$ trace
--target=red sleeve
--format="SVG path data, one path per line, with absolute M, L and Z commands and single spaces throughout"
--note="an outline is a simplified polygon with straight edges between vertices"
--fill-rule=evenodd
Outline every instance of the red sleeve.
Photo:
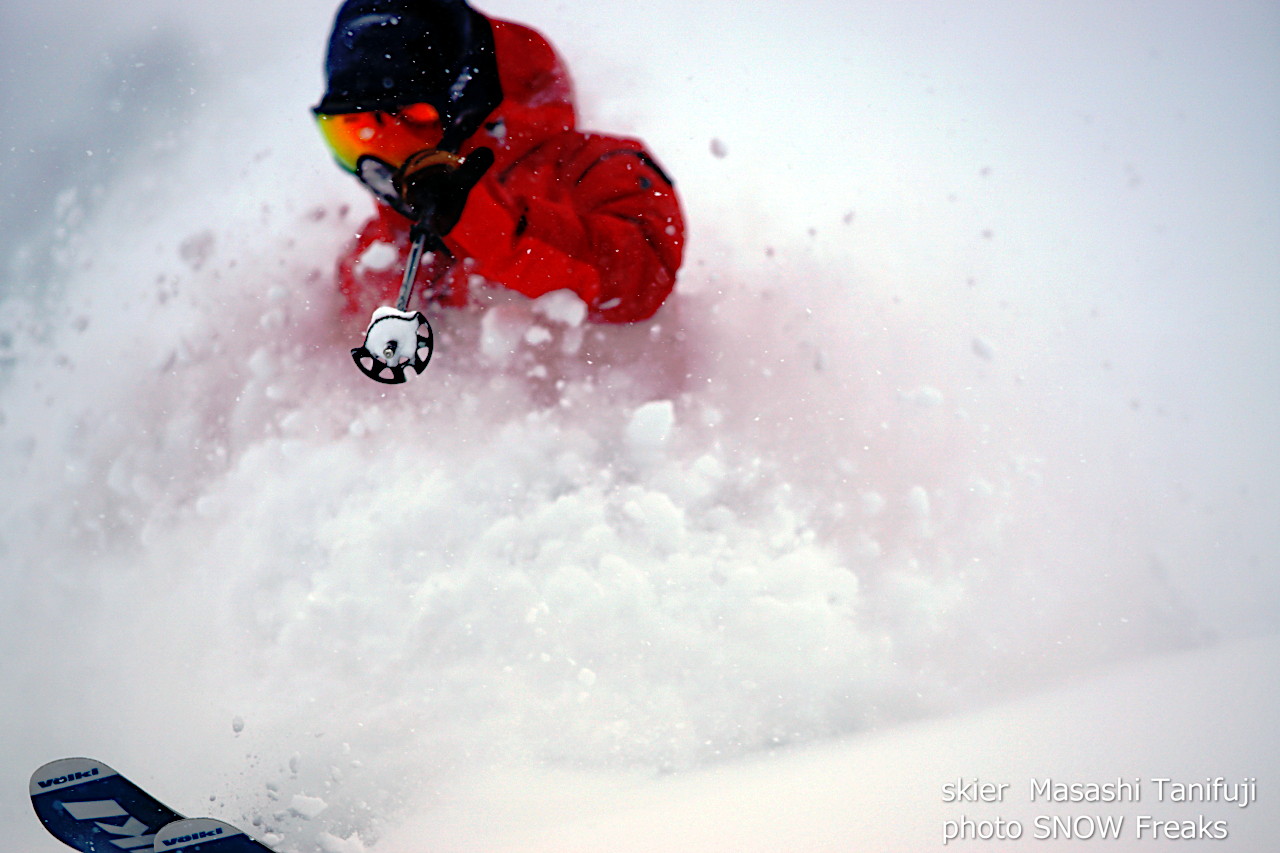
M 533 298 L 563 287 L 573 290 L 588 306 L 591 320 L 607 322 L 631 322 L 649 318 L 671 292 L 683 253 L 684 222 L 677 195 L 670 181 L 638 141 L 598 135 L 565 133 L 548 140 L 504 171 L 499 169 L 476 188 L 462 221 L 449 237 L 477 261 L 478 274 Z

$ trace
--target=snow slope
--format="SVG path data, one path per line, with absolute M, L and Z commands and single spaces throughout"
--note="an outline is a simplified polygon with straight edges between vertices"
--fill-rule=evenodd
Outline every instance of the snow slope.
M 845 778 L 892 765 L 902 807 L 925 817 L 811 806 L 812 849 L 848 849 L 861 829 L 882 849 L 917 849 L 938 824 L 937 788 L 953 774 L 1034 772 L 983 741 L 1012 727 L 1044 733 L 1039 772 L 1065 773 L 1082 723 L 1113 696 L 1144 709 L 1123 774 L 1252 772 L 1215 718 L 1176 710 L 1179 680 L 1217 672 L 1246 639 L 1276 633 L 1278 606 L 1276 328 L 1280 313 L 1277 12 L 1268 5 L 1024 4 L 798 4 L 784 16 L 713 1 L 619 9 L 509 2 L 483 8 L 541 26 L 577 73 L 584 125 L 644 136 L 679 182 L 692 226 L 680 293 L 652 323 L 623 329 L 584 328 L 563 298 L 528 304 L 493 293 L 490 306 L 439 318 L 437 356 L 421 380 L 390 391 L 359 376 L 345 354 L 362 331 L 338 320 L 329 275 L 334 254 L 369 209 L 362 192 L 329 163 L 308 121 L 331 10 L 300 3 L 176 10 L 157 2 L 129 3 L 94 29 L 52 25 L 84 17 L 82 3 L 60 0 L 41 13 L 4 9 L 5 127 L 0 403 L 0 636 L 5 775 L 19 779 L 52 756 L 88 753 L 116 765 L 178 806 L 238 822 L 286 849 L 418 851 L 422 831 L 436 849 L 531 849 L 625 835 L 637 850 L 671 846 L 673 802 L 710 815 L 697 831 L 710 844 L 723 822 L 783 850 L 797 823 L 766 809 L 753 824 L 728 813 L 761 790 L 799 806 L 801 777 Z M 1217 642 L 1223 651 L 1160 677 L 1135 669 L 1057 700 L 1025 698 L 1102 667 Z M 1259 641 L 1207 693 L 1260 716 L 1275 700 L 1248 690 L 1275 672 L 1275 642 Z M 49 845 L 18 795 L 0 799 L 4 824 L 25 850 Z M 1194 732 L 1205 747 L 1203 770 L 1155 747 Z M 571 800 L 597 807 L 604 835 L 577 834 Z M 907 758 L 960 742 L 954 767 Z M 1274 756 L 1274 734 L 1249 724 L 1257 756 Z M 1249 812 L 1250 827 L 1274 825 L 1274 798 Z
M 1280 707 L 1280 690 L 1253 677 L 1274 662 L 1277 650 L 1273 640 L 1229 644 L 1227 649 L 1157 657 L 1021 700 L 815 746 L 783 751 L 659 780 L 593 773 L 545 775 L 545 771 L 486 774 L 459 787 L 439 813 L 392 829 L 385 842 L 393 849 L 525 851 L 773 851 L 1057 849 L 1143 850 L 1162 846 L 1153 839 L 1154 821 L 1224 821 L 1226 841 L 1176 840 L 1177 849 L 1269 851 L 1280 828 L 1280 815 L 1265 779 L 1280 757 L 1270 729 Z M 1236 802 L 1192 803 L 1162 801 L 1157 778 L 1198 782 L 1217 777 L 1234 783 L 1257 779 L 1259 800 L 1240 806 Z M 1136 802 L 1056 803 L 1032 800 L 1031 783 L 1046 779 L 1081 784 L 1139 780 Z M 944 800 L 943 787 L 962 779 L 1008 786 L 1000 802 L 957 803 Z M 975 839 L 979 822 L 992 826 L 1001 820 L 1007 841 Z M 1104 843 L 1098 818 L 1111 818 L 1120 831 Z M 1226 694 L 1238 699 L 1231 708 L 1219 701 Z M 1197 696 L 1188 702 L 1187 685 L 1196 684 Z M 966 816 L 976 827 L 961 837 Z M 1067 819 L 1069 830 L 1044 818 Z

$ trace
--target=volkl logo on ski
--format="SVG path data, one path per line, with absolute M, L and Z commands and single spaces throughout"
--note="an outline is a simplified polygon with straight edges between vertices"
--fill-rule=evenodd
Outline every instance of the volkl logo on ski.
M 163 839 L 163 843 L 166 847 L 170 847 L 181 844 L 185 844 L 205 838 L 222 835 L 224 831 L 222 827 L 216 827 L 211 830 L 206 830 L 174 838 L 167 838 Z
M 95 767 L 87 771 L 81 771 L 44 780 L 39 780 L 37 783 L 40 788 L 46 788 L 57 785 L 63 785 L 70 782 L 82 779 L 94 777 L 99 775 L 99 768 Z

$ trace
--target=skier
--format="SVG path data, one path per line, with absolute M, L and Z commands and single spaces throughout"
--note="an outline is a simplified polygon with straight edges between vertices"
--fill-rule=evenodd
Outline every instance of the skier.
M 683 254 L 684 219 L 672 182 L 639 141 L 577 130 L 570 75 L 543 36 L 523 25 L 486 17 L 462 0 L 347 0 L 338 11 L 326 55 L 327 91 L 313 111 L 321 132 L 340 166 L 357 176 L 376 197 L 376 212 L 342 253 L 337 280 L 350 312 L 363 312 L 394 299 L 411 241 L 424 229 L 438 251 L 424 268 L 427 299 L 449 306 L 466 305 L 473 276 L 532 297 L 567 287 L 583 300 L 593 321 L 630 322 L 651 317 L 671 291 Z

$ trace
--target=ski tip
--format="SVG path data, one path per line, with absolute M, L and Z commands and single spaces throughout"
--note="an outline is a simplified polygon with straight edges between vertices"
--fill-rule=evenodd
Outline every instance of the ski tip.
M 80 784 L 90 779 L 101 778 L 118 775 L 115 770 L 103 763 L 92 759 L 80 757 L 73 757 L 55 760 L 39 767 L 31 776 L 29 789 L 32 797 Z
M 247 848 L 243 845 L 250 840 L 241 830 L 227 823 L 211 818 L 192 818 L 172 822 L 164 826 L 156 833 L 152 848 L 159 853 L 165 851 L 196 853 L 203 850 L 216 851 L 224 848 L 223 842 L 232 842 L 226 845 L 224 849 L 240 851 Z M 255 846 L 247 849 L 256 849 L 256 841 Z

